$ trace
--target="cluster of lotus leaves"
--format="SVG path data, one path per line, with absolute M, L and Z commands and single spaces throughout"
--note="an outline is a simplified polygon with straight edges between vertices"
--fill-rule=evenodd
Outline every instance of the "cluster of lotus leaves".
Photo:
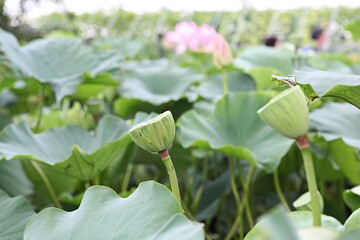
M 246 160 L 253 164 L 263 168 L 269 172 L 275 170 L 281 159 L 287 152 L 294 141 L 283 136 L 278 133 L 260 119 L 256 111 L 272 99 L 272 95 L 267 93 L 250 92 L 248 93 L 242 93 L 230 94 L 222 98 L 216 103 L 214 111 L 208 117 L 193 110 L 191 110 L 185 113 L 178 119 L 177 123 L 179 131 L 178 138 L 183 147 L 211 148 L 219 151 L 225 154 L 242 160 Z

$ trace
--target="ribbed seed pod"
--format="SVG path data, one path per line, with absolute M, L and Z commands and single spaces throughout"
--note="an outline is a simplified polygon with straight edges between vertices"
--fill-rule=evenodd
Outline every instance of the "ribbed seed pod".
M 171 147 L 175 137 L 175 123 L 172 115 L 170 111 L 166 111 L 156 117 L 144 122 L 138 124 L 133 127 L 129 132 L 132 139 L 138 146 L 149 152 L 154 153 L 158 153 L 167 149 Z
M 258 114 L 261 119 L 281 134 L 287 137 L 295 139 L 302 136 L 306 135 L 308 131 L 309 125 L 309 112 L 307 104 L 306 98 L 299 86 L 295 86 L 284 91 L 279 94 L 272 99 L 263 107 L 257 111 Z

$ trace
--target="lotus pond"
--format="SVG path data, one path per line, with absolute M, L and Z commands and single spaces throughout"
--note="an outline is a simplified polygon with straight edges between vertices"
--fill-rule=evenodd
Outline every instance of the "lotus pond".
M 164 38 L 165 54 L 160 58 L 149 58 L 142 55 L 140 43 L 113 37 L 104 37 L 85 42 L 77 38 L 52 37 L 21 43 L 10 33 L 0 29 L 0 240 L 64 240 L 108 240 L 112 239 L 161 240 L 243 239 L 248 240 L 352 240 L 360 238 L 360 57 L 355 54 L 324 53 L 312 54 L 285 48 L 249 47 L 236 51 L 232 50 L 224 38 L 208 25 L 196 26 L 189 22 L 182 22 Z M 190 36 L 179 36 L 183 28 L 197 30 L 198 41 L 189 41 Z

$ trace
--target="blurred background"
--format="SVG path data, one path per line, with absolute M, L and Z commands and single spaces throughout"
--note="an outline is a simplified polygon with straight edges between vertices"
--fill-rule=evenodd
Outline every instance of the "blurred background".
M 262 0 L 248 1 L 244 0 L 202 1 L 193 1 L 139 0 L 135 1 L 121 0 L 116 1 L 108 0 L 97 1 L 93 0 L 0 0 L 1 14 L 1 27 L 15 34 L 18 39 L 28 41 L 36 38 L 54 35 L 75 36 L 80 37 L 86 40 L 100 37 L 116 36 L 131 40 L 135 39 L 140 41 L 144 44 L 156 44 L 165 33 L 173 29 L 177 22 L 184 20 L 193 21 L 198 24 L 209 24 L 219 31 L 234 48 L 250 45 L 261 44 L 269 37 L 274 37 L 281 43 L 291 43 L 297 46 L 307 46 L 313 44 L 311 33 L 316 28 L 320 28 L 326 32 L 328 40 L 326 50 L 336 50 L 349 51 L 358 50 L 359 44 L 355 44 L 360 36 L 360 1 L 354 0 L 331 0 L 314 1 L 310 0 L 296 1 L 277 0 L 271 1 Z
M 52 128 L 78 125 L 89 131 L 95 131 L 103 116 L 111 114 L 133 123 L 139 114 L 171 110 L 180 130 L 191 132 L 197 130 L 198 125 L 179 124 L 189 110 L 205 117 L 212 116 L 217 102 L 226 93 L 257 91 L 272 95 L 285 89 L 295 80 L 290 75 L 304 66 L 316 69 L 316 73 L 334 85 L 340 97 L 347 94 L 350 100 L 358 99 L 359 85 L 338 87 L 344 81 L 359 83 L 359 76 L 343 77 L 345 73 L 360 75 L 360 0 L 303 0 L 299 1 L 281 0 L 181 0 L 0 0 L 0 130 L 11 124 L 27 121 L 35 134 L 45 132 Z M 318 99 L 310 105 L 310 110 L 323 109 L 327 115 L 318 114 L 311 132 L 312 149 L 321 192 L 325 202 L 324 213 L 344 222 L 351 214 L 350 205 L 342 200 L 344 190 L 360 185 L 360 169 L 358 109 L 342 103 L 330 93 L 331 98 Z M 230 176 L 235 174 L 227 160 L 240 160 L 238 156 L 202 145 L 208 135 L 206 131 L 199 133 L 199 145 L 187 145 L 178 136 L 171 149 L 185 206 L 189 206 L 188 215 L 204 223 L 206 231 L 212 239 L 225 239 L 237 215 L 237 201 L 231 192 Z M 247 208 L 243 234 L 251 230 L 255 219 L 279 203 L 277 186 L 280 178 L 287 201 L 292 204 L 307 189 L 300 151 L 294 146 L 282 154 L 271 153 L 278 158 L 265 163 L 270 169 L 256 168 L 247 161 L 237 161 L 238 181 Z M 92 177 L 90 183 L 109 186 L 123 196 L 128 196 L 142 181 L 151 180 L 168 183 L 166 170 L 159 158 L 129 144 L 118 148 L 123 152 L 109 162 L 105 153 L 100 160 L 108 163 Z M 0 161 L 0 187 L 13 195 L 21 194 L 28 196 L 36 211 L 53 205 L 51 197 L 29 161 Z M 66 211 L 77 209 L 89 180 L 58 172 L 52 164 L 42 166 Z M 256 131 L 243 137 L 246 148 L 255 149 L 271 149 L 272 140 L 259 138 Z M 225 137 L 221 145 L 229 144 L 228 139 L 233 139 L 233 128 L 241 133 L 243 123 L 248 125 L 247 114 L 243 114 L 244 119 L 235 120 L 242 124 L 226 125 L 216 135 Z M 357 146 L 344 142 L 326 141 L 323 137 L 329 135 L 329 129 L 334 129 L 334 136 L 349 137 Z M 47 151 L 70 153 L 72 148 L 68 147 L 59 148 L 53 144 Z M 306 93 L 312 98 L 317 95 L 309 87 Z M 340 110 L 336 113 L 332 106 L 335 102 Z M 23 178 L 23 185 L 12 179 Z M 68 160 L 59 159 L 60 164 Z

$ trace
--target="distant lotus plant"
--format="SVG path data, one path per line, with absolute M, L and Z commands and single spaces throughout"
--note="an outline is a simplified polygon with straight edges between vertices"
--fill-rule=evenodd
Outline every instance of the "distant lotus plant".
M 182 21 L 177 24 L 174 31 L 171 31 L 166 34 L 164 40 L 164 44 L 165 48 L 170 49 L 175 48 L 176 54 L 182 54 L 187 51 L 191 51 L 201 53 L 212 54 L 213 60 L 216 67 L 221 68 L 231 63 L 233 59 L 233 55 L 227 42 L 222 35 L 217 32 L 214 28 L 208 25 L 197 26 L 196 23 L 192 22 Z

